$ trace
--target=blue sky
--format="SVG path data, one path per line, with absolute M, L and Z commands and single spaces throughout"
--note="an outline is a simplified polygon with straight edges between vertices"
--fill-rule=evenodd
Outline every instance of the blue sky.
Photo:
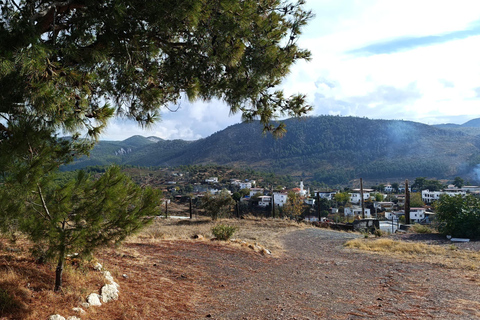
M 307 0 L 307 7 L 313 10 L 316 16 L 305 29 L 299 44 L 312 52 L 312 61 L 295 64 L 282 86 L 287 94 L 305 93 L 314 109 L 310 115 L 334 115 L 368 117 L 374 119 L 399 119 L 416 121 L 428 124 L 449 123 L 463 123 L 471 119 L 480 117 L 480 0 L 387 0 Z M 146 130 L 129 121 L 114 120 L 101 140 L 122 140 L 132 135 L 157 136 L 164 139 L 179 139 L 194 140 L 208 136 L 240 121 L 240 115 L 231 115 L 227 106 L 218 101 L 190 103 L 182 100 L 176 112 L 163 111 L 162 121 Z

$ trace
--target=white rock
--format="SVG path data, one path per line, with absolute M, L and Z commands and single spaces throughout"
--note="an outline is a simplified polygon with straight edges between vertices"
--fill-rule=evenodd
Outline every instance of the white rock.
M 81 307 L 88 308 L 90 307 L 90 304 L 87 302 L 83 302 L 81 305 L 83 306 Z
M 101 271 L 102 269 L 102 265 L 100 263 L 96 262 L 93 267 L 93 269 L 97 271 Z
M 83 309 L 78 307 L 75 307 L 71 309 L 75 312 L 77 312 L 81 314 L 85 313 L 85 309 L 84 311 Z
M 66 319 L 68 320 L 81 320 L 81 319 L 75 316 L 71 316 Z
M 50 320 L 64 320 L 66 319 L 62 316 L 57 314 L 56 315 L 52 315 L 47 319 Z
M 105 303 L 113 300 L 117 300 L 118 298 L 118 294 L 119 292 L 117 286 L 114 284 L 107 284 L 102 287 L 101 292 L 102 301 Z
M 88 302 L 90 306 L 101 306 L 100 297 L 97 293 L 91 293 L 87 298 L 87 302 Z

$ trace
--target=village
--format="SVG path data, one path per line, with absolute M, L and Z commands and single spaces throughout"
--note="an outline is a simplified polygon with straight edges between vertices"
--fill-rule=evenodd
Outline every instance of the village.
M 416 189 L 409 186 L 406 193 L 405 184 L 381 184 L 373 188 L 358 188 L 358 182 L 355 188 L 332 189 L 326 188 L 310 188 L 301 180 L 292 188 L 266 186 L 260 186 L 255 180 L 247 179 L 231 179 L 227 180 L 216 177 L 209 177 L 200 182 L 194 183 L 190 195 L 176 193 L 176 189 L 171 187 L 164 190 L 164 194 L 171 195 L 170 200 L 180 202 L 185 201 L 190 197 L 196 199 L 201 208 L 201 200 L 205 194 L 216 195 L 222 192 L 231 195 L 237 202 L 237 208 L 233 209 L 231 214 L 239 216 L 246 212 L 265 217 L 288 217 L 312 223 L 351 223 L 355 221 L 368 219 L 379 221 L 378 228 L 390 233 L 405 229 L 405 224 L 416 224 L 429 225 L 435 222 L 435 212 L 434 203 L 443 195 L 454 196 L 480 193 L 480 186 L 464 186 L 458 187 L 452 184 L 445 185 L 442 189 L 434 191 L 427 189 Z M 168 181 L 169 186 L 176 184 L 176 181 Z M 292 213 L 295 201 L 298 209 Z M 410 199 L 406 209 L 407 194 Z M 409 217 L 405 216 L 405 211 L 409 211 Z M 238 208 L 244 208 L 240 213 Z

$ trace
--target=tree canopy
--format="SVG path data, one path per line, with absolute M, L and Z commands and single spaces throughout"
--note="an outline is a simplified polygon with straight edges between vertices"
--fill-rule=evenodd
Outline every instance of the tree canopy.
M 291 65 L 298 59 L 309 59 L 309 52 L 298 48 L 296 43 L 302 28 L 313 15 L 303 9 L 304 0 L 293 2 L 274 0 L 253 1 L 219 0 L 215 1 L 191 0 L 182 2 L 129 0 L 117 1 L 80 0 L 56 1 L 32 0 L 0 1 L 0 43 L 5 44 L 0 47 L 0 114 L 5 121 L 0 128 L 1 137 L 10 134 L 9 125 L 17 116 L 25 114 L 41 120 L 41 125 L 74 134 L 85 132 L 96 138 L 113 115 L 121 115 L 135 120 L 146 126 L 159 118 L 161 108 L 177 102 L 185 95 L 191 100 L 219 98 L 229 105 L 232 113 L 242 112 L 244 120 L 260 119 L 267 129 L 282 129 L 272 127 L 270 120 L 278 113 L 293 116 L 305 114 L 311 108 L 305 105 L 303 94 L 286 98 L 276 87 L 287 74 Z

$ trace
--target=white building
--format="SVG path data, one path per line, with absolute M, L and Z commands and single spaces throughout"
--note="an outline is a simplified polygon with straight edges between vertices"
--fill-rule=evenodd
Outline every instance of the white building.
M 312 206 L 315 204 L 315 199 L 313 198 L 306 198 L 304 201 L 305 204 Z
M 392 193 L 393 192 L 393 188 L 392 185 L 389 184 L 384 187 L 384 192 L 388 193 Z
M 283 205 L 287 203 L 288 198 L 288 194 L 285 192 L 275 192 L 273 193 L 274 197 L 274 204 L 278 206 L 283 207 Z
M 337 192 L 335 191 L 321 192 L 323 191 L 315 191 L 315 194 L 319 196 L 319 198 L 324 198 L 329 200 L 333 200 Z
M 258 198 L 258 206 L 263 207 L 267 207 L 271 202 L 271 196 L 261 196 L 259 197 Z
M 307 191 L 304 188 L 303 180 L 301 180 L 300 183 L 300 191 L 299 193 L 301 197 L 305 197 L 307 195 Z
M 454 196 L 459 195 L 465 196 L 466 195 L 466 191 L 461 189 L 446 189 L 443 191 L 431 191 L 427 190 L 422 190 L 421 194 L 422 196 L 422 201 L 427 204 L 431 204 L 435 201 L 439 200 L 442 195 Z
M 425 218 L 425 208 L 410 208 L 410 222 L 413 223 L 418 223 L 422 222 Z
M 385 218 L 386 220 L 390 220 L 391 222 L 392 218 L 395 222 L 396 221 L 398 220 L 398 216 L 395 212 L 391 211 L 386 211 L 385 214 Z
M 357 193 L 349 193 L 350 195 L 350 202 L 354 204 L 359 204 L 361 201 L 361 196 L 359 192 Z M 364 201 L 370 199 L 370 193 L 364 191 L 363 196 Z
M 464 186 L 460 189 L 467 192 L 475 193 L 480 192 L 480 187 L 478 186 Z
M 218 183 L 218 177 L 212 177 L 205 179 L 205 182 L 208 183 Z
M 263 195 L 264 193 L 264 189 L 262 188 L 250 188 L 250 197 L 252 197 L 257 194 L 259 194 Z
M 360 207 L 345 207 L 344 210 L 344 216 L 357 216 L 362 217 L 362 208 Z M 364 210 L 364 217 L 367 218 L 371 218 L 370 209 L 366 208 Z
M 250 182 L 240 182 L 239 186 L 241 190 L 242 189 L 251 189 L 252 187 L 252 183 Z

